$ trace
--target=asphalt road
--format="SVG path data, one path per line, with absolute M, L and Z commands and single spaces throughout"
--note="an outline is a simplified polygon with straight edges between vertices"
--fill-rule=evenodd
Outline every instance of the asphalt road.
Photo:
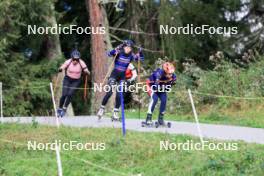
M 233 140 L 235 141 L 239 140 L 244 141 L 250 143 L 255 143 L 264 144 L 264 129 L 256 128 L 244 127 L 225 125 L 221 125 L 205 124 L 201 123 L 200 126 L 203 138 L 206 139 L 229 140 Z M 188 122 L 181 122 L 171 121 L 172 127 L 170 128 L 151 128 L 141 127 L 141 120 L 137 119 L 126 119 L 126 129 L 135 131 L 144 132 L 157 132 L 175 134 L 183 134 L 195 136 L 199 136 L 196 123 Z M 105 127 L 110 128 L 121 128 L 122 124 L 119 122 L 112 122 L 110 118 L 103 118 L 99 121 L 96 116 L 77 116 L 75 117 L 67 117 L 59 119 L 59 123 L 64 126 L 77 127 L 101 128 Z M 12 123 L 16 122 L 21 123 L 32 123 L 33 117 L 9 117 L 4 119 L 4 123 Z M 56 117 L 36 117 L 34 119 L 40 124 L 56 126 Z

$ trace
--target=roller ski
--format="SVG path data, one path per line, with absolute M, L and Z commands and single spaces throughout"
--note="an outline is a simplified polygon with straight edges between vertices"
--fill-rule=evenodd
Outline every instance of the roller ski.
M 98 120 L 100 120 L 104 114 L 105 108 L 104 106 L 101 106 L 97 114 Z
M 163 116 L 165 115 L 161 114 L 160 114 L 158 119 L 159 120 L 155 122 L 155 126 L 156 128 L 163 127 L 171 128 L 171 122 L 166 122 L 163 120 Z
M 156 128 L 163 127 L 171 128 L 171 122 L 165 122 L 162 124 L 157 121 L 156 120 L 155 125 Z
M 114 110 L 112 116 L 111 117 L 111 121 L 114 122 L 118 121 L 121 122 L 121 119 L 118 114 L 118 111 Z
M 152 114 L 147 114 L 147 116 L 146 121 L 142 121 L 141 124 L 142 127 L 153 127 L 154 125 L 154 123 L 152 121 Z

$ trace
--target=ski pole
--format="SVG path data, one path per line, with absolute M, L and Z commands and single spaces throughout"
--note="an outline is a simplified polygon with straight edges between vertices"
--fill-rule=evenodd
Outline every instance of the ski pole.
M 140 77 L 140 59 L 138 59 L 138 82 L 140 83 L 141 82 Z M 139 98 L 139 120 L 140 119 L 141 119 L 140 115 L 141 117 L 141 111 L 140 113 L 141 109 L 141 103 Z M 140 89 L 139 91 L 139 96 L 140 98 Z
M 139 89 L 139 119 L 141 119 L 141 93 Z
M 111 70 L 114 64 L 116 58 L 118 54 L 119 53 L 116 53 L 112 62 L 105 77 L 104 78 L 102 84 L 103 82 L 103 86 L 104 85 L 107 77 L 109 77 Z
M 124 104 L 123 89 L 123 82 L 121 81 L 120 85 L 121 83 L 121 91 L 116 93 L 120 93 L 121 108 L 122 123 L 122 132 L 124 138 L 126 134 L 125 116 L 125 109 L 124 111 L 125 107 Z
M 87 85 L 88 77 L 89 76 L 85 75 L 85 79 L 84 92 L 84 99 L 86 103 L 87 100 Z
M 138 59 L 138 82 L 140 82 L 140 59 Z

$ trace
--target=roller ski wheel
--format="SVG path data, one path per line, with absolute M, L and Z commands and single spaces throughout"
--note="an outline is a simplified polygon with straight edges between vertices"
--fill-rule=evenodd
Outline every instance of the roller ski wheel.
M 149 122 L 147 123 L 146 121 L 142 121 L 141 124 L 142 127 L 153 127 L 153 122 Z
M 155 126 L 157 129 L 160 125 L 156 120 L 155 125 Z

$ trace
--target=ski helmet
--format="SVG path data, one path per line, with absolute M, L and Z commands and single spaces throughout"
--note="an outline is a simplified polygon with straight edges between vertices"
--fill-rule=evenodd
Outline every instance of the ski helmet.
M 124 47 L 125 46 L 133 47 L 134 46 L 134 42 L 131 40 L 124 40 L 123 43 Z
M 79 51 L 77 50 L 73 50 L 71 53 L 71 58 L 76 59 L 80 59 L 81 55 Z
M 173 63 L 165 62 L 162 67 L 166 74 L 170 74 L 174 73 L 175 69 L 174 65 L 172 64 Z

